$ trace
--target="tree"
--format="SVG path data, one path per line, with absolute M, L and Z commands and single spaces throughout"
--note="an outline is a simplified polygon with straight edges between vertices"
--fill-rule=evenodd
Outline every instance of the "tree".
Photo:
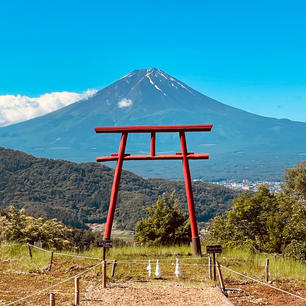
M 24 209 L 18 210 L 12 205 L 5 209 L 0 209 L 0 240 L 24 242 L 28 242 L 32 244 L 37 241 L 41 241 L 44 248 L 66 249 L 82 250 L 85 248 L 88 249 L 92 246 L 96 245 L 100 239 L 100 234 L 91 232 L 91 231 L 72 228 L 66 226 L 61 222 L 54 218 L 52 219 L 47 219 L 40 217 L 37 218 L 27 214 Z M 121 241 L 115 240 L 114 244 L 122 243 Z
M 189 243 L 191 238 L 190 227 L 187 214 L 182 211 L 178 206 L 178 201 L 175 197 L 175 193 L 173 191 L 169 199 L 168 198 L 166 193 L 159 197 L 156 203 L 151 206 L 146 208 L 147 218 L 137 222 L 135 230 L 134 240 L 137 244 L 141 245 L 145 244 L 150 245 L 171 245 L 176 244 Z
M 298 163 L 295 167 L 295 168 L 286 169 L 286 170 L 283 176 L 285 180 L 285 184 L 283 185 L 283 189 L 285 193 L 297 199 L 297 200 L 305 203 L 306 201 L 306 161 Z
M 283 252 L 288 255 L 297 259 L 306 259 L 306 166 L 306 162 L 300 162 L 295 168 L 286 170 L 284 176 L 283 192 L 275 195 L 269 191 L 267 187 L 261 186 L 257 193 L 251 194 L 246 192 L 241 194 L 234 202 L 233 208 L 221 217 L 221 216 L 214 218 L 211 224 L 208 228 L 209 233 L 207 238 L 215 242 L 221 243 L 225 246 L 251 246 L 259 251 L 274 252 Z
M 67 240 L 67 236 L 72 230 L 64 225 L 63 223 L 54 219 L 46 220 L 41 217 L 37 218 L 27 215 L 24 209 L 18 210 L 13 206 L 11 204 L 8 209 L 1 211 L 2 216 L 0 217 L 1 235 L 4 238 L 9 241 L 29 242 L 33 243 L 36 241 L 42 241 L 44 247 L 61 249 L 66 248 L 71 248 L 71 243 Z
M 282 233 L 285 225 L 283 212 L 280 208 L 277 198 L 266 186 L 260 186 L 258 190 L 255 194 L 250 194 L 247 192 L 243 192 L 239 197 L 234 200 L 233 208 L 222 217 L 218 217 L 214 218 L 212 223 L 208 228 L 210 239 L 221 243 L 225 246 L 233 247 L 234 246 L 241 246 L 247 244 L 257 250 L 271 252 L 279 252 L 282 245 Z

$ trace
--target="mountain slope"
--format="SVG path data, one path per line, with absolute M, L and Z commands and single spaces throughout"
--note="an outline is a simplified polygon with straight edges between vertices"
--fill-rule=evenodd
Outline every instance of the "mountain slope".
M 50 114 L 8 127 L 0 128 L 0 143 L 6 147 L 22 150 L 35 155 L 56 158 L 61 158 L 76 161 L 94 161 L 97 156 L 114 153 L 118 150 L 120 135 L 96 135 L 93 131 L 93 126 L 175 124 L 189 124 L 214 123 L 212 133 L 190 133 L 187 137 L 189 143 L 190 151 L 199 152 L 210 151 L 212 158 L 212 162 L 195 163 L 195 176 L 211 179 L 223 176 L 221 164 L 226 164 L 227 172 L 224 176 L 235 176 L 236 167 L 244 175 L 248 175 L 244 168 L 251 168 L 259 177 L 266 172 L 258 170 L 270 165 L 272 161 L 279 160 L 271 170 L 270 175 L 280 176 L 284 166 L 288 167 L 305 158 L 306 123 L 262 117 L 225 105 L 198 92 L 173 77 L 158 69 L 153 68 L 134 71 L 99 92 L 88 100 L 80 101 Z M 157 148 L 158 152 L 171 151 L 178 152 L 180 149 L 177 135 L 162 134 L 157 136 Z M 134 153 L 145 152 L 149 150 L 149 135 L 132 135 L 128 140 L 127 150 Z M 153 166 L 138 162 L 136 172 L 147 176 L 160 175 L 174 178 L 179 172 L 175 165 L 175 171 L 166 174 L 158 163 Z M 241 166 L 240 162 L 246 162 L 246 166 Z M 211 174 L 212 170 L 219 173 Z M 234 163 L 227 162 L 235 159 Z M 250 160 L 255 161 L 248 164 Z
M 107 214 L 110 193 L 113 177 L 113 170 L 108 167 L 94 163 L 77 164 L 72 162 L 39 158 L 20 152 L 0 147 L 0 207 L 4 208 L 11 204 L 18 208 L 24 207 L 29 213 L 45 216 L 49 218 L 55 217 L 66 224 L 78 227 L 84 227 L 84 222 L 105 222 Z M 123 171 L 119 194 L 115 220 L 118 227 L 133 229 L 136 222 L 146 214 L 142 207 L 152 205 L 163 192 L 171 193 L 175 189 L 181 207 L 186 211 L 187 209 L 184 182 L 167 181 L 162 179 L 144 179 L 129 172 Z M 232 200 L 238 193 L 218 185 L 199 182 L 194 182 L 193 186 L 198 221 L 206 221 L 230 208 Z

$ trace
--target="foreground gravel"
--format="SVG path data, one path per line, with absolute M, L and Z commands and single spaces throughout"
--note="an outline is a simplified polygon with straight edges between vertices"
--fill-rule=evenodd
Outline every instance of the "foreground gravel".
M 180 283 L 173 283 L 165 282 L 163 285 L 151 283 L 141 283 L 130 282 L 122 284 L 108 284 L 108 288 L 103 289 L 102 287 L 94 288 L 91 292 L 87 292 L 82 300 L 81 305 L 87 306 L 108 305 L 124 306 L 135 305 L 148 305 L 152 306 L 169 305 L 190 305 L 195 306 L 199 305 L 204 306 L 229 306 L 233 305 L 225 298 L 218 288 L 204 284 L 200 287 L 186 286 Z

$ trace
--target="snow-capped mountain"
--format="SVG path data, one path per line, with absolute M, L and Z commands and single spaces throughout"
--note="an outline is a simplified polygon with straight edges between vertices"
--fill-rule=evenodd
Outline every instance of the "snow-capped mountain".
M 0 128 L 0 144 L 5 147 L 21 150 L 34 155 L 78 161 L 95 161 L 95 157 L 117 152 L 119 143 L 120 135 L 98 135 L 94 133 L 94 126 L 181 124 L 199 124 L 212 123 L 214 127 L 211 133 L 191 133 L 187 135 L 190 152 L 211 152 L 211 161 L 194 162 L 193 172 L 195 176 L 212 179 L 232 177 L 239 175 L 246 177 L 268 175 L 276 177 L 282 173 L 284 167 L 291 167 L 295 162 L 305 159 L 306 123 L 263 117 L 225 105 L 198 92 L 177 79 L 158 69 L 152 68 L 133 71 L 109 86 L 99 91 L 93 97 L 75 103 L 44 116 L 6 127 Z M 176 163 L 169 162 L 132 163 L 130 167 L 134 172 L 147 176 L 181 177 L 181 171 L 177 175 Z M 178 135 L 163 134 L 157 136 L 157 152 L 180 152 Z M 127 153 L 149 152 L 149 135 L 129 135 Z

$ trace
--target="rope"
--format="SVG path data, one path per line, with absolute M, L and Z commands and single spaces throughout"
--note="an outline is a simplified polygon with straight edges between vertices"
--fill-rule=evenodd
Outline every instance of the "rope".
M 88 259 L 102 260 L 100 259 L 102 258 L 93 257 L 78 255 L 68 254 L 56 252 L 53 252 L 54 255 L 66 256 L 73 257 Z M 52 251 L 44 249 L 34 245 L 28 243 L 27 245 L 28 245 L 39 250 L 46 252 L 51 253 Z
M 153 264 L 153 262 L 158 259 L 161 264 L 161 261 L 167 262 L 175 261 L 176 259 L 177 258 L 180 260 L 200 260 L 203 258 L 198 258 L 182 257 L 174 257 L 176 258 L 166 259 L 150 258 Z M 146 264 L 147 263 L 149 259 L 143 260 L 139 260 L 135 259 L 137 260 L 117 260 L 117 263 L 137 263 L 137 262 Z M 205 259 L 206 261 L 206 258 Z
M 266 283 L 262 281 L 249 276 L 248 276 L 236 271 L 222 265 L 220 265 L 221 267 L 225 269 L 241 276 L 247 278 L 263 285 L 267 286 L 271 288 L 287 294 L 302 300 L 306 301 L 306 298 L 304 298 L 300 296 L 282 289 Z
M 56 252 L 53 252 L 54 255 L 66 256 L 73 257 L 88 259 L 101 260 L 102 260 L 101 258 L 93 257 L 78 255 L 68 254 Z M 179 258 L 179 260 L 199 260 L 204 259 L 204 257 L 200 258 L 184 257 L 176 257 L 177 258 L 166 259 L 159 259 L 159 261 L 174 261 L 176 260 L 174 259 Z M 135 259 L 137 260 L 117 260 L 117 264 L 118 262 L 125 263 L 133 263 L 140 262 L 147 263 L 148 261 L 148 259 L 144 260 L 139 260 Z M 41 248 L 32 244 L 28 243 L 27 245 L 28 245 L 39 250 L 46 252 L 51 253 L 52 251 Z M 206 257 L 205 260 L 207 259 Z M 156 259 L 151 259 L 154 260 Z
M 43 289 L 39 291 L 33 293 L 27 296 L 14 301 L 4 305 L 5 306 L 7 306 L 12 305 L 24 300 L 32 297 L 36 295 L 40 294 L 57 286 L 75 278 L 76 277 L 78 277 L 92 270 L 98 266 L 99 265 L 101 265 L 101 263 L 98 263 L 90 268 L 76 275 L 64 280 L 60 282 Z

